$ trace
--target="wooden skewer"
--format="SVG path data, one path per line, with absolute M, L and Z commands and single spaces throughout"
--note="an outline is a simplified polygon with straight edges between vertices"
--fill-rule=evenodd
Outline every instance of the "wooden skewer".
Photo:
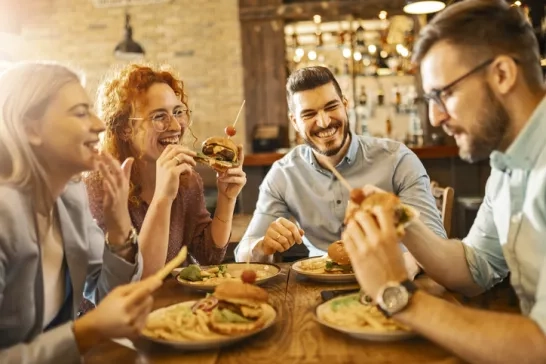
M 243 100 L 242 104 L 239 110 L 235 120 L 233 124 L 232 125 L 234 128 L 237 122 L 241 112 L 245 104 L 246 100 Z
M 155 273 L 155 275 L 158 279 L 163 280 L 176 268 L 180 266 L 186 259 L 187 255 L 187 248 L 185 245 L 180 251 L 177 256 L 167 263 L 165 266 Z
M 324 160 L 324 165 L 325 163 L 327 167 L 338 179 L 350 192 L 350 200 L 356 203 L 359 204 L 365 199 L 363 192 L 359 189 L 353 189 L 348 182 L 336 169 L 329 161 L 330 160 Z
M 328 160 L 323 160 L 324 164 L 326 164 L 327 168 L 332 172 L 345 187 L 350 191 L 353 189 L 348 182 L 336 169 Z

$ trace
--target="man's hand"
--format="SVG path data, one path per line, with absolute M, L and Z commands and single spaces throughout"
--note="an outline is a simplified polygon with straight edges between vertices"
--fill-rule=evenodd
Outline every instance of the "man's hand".
M 259 245 L 265 255 L 270 255 L 276 252 L 283 252 L 287 250 L 296 243 L 301 245 L 304 231 L 300 229 L 292 222 L 284 218 L 279 218 L 270 224 L 262 241 Z

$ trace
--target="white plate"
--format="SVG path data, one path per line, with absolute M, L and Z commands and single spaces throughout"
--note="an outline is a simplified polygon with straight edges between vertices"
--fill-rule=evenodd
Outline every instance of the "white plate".
M 325 259 L 322 257 L 313 257 L 309 258 L 305 258 L 297 261 L 292 264 L 291 269 L 303 276 L 314 281 L 321 282 L 343 283 L 356 282 L 356 277 L 354 273 L 318 273 L 307 270 L 303 270 L 301 267 L 301 263 L 304 261 Z
M 241 275 L 244 270 L 249 269 L 259 272 L 267 272 L 268 276 L 264 278 L 256 280 L 255 285 L 263 285 L 275 277 L 280 273 L 281 269 L 280 267 L 274 264 L 264 263 L 250 263 L 247 267 L 247 263 L 226 263 L 226 272 L 230 273 L 234 279 L 239 280 Z M 178 275 L 182 268 L 178 268 L 173 271 L 173 273 L 176 277 L 178 283 L 186 287 L 188 287 L 209 292 L 213 292 L 217 285 L 224 281 L 231 279 L 229 278 L 223 278 L 220 282 L 220 278 L 217 282 L 201 281 L 193 282 L 179 278 Z M 215 267 L 218 265 L 213 265 L 211 266 L 201 266 L 202 270 L 205 270 L 209 268 Z
M 225 347 L 255 335 L 271 327 L 275 322 L 277 314 L 274 308 L 268 304 L 263 304 L 262 306 L 269 318 L 262 327 L 254 331 L 240 335 L 229 336 L 217 334 L 206 340 L 186 340 L 174 341 L 156 338 L 142 334 L 141 336 L 144 340 L 168 346 L 176 349 L 192 351 L 212 349 Z M 197 301 L 188 301 L 156 310 L 150 313 L 150 315 L 159 314 L 161 311 L 177 305 L 186 306 L 191 306 Z
M 358 339 L 371 341 L 384 342 L 389 342 L 409 339 L 417 336 L 416 332 L 403 330 L 386 331 L 375 329 L 371 327 L 346 327 L 337 325 L 322 318 L 322 314 L 328 309 L 328 305 L 337 300 L 345 298 L 350 295 L 340 296 L 325 302 L 317 306 L 315 310 L 315 320 L 320 324 Z

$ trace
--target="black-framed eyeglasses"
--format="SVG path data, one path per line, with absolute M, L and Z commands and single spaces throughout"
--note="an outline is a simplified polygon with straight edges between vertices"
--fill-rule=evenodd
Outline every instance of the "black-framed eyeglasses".
M 180 108 L 175 110 L 172 114 L 166 111 L 158 111 L 152 114 L 145 118 L 128 118 L 131 120 L 150 120 L 154 128 L 157 132 L 163 132 L 167 130 L 171 122 L 171 117 L 173 117 L 180 125 L 191 126 L 191 116 L 192 110 L 188 108 Z
M 447 113 L 447 109 L 445 105 L 445 99 L 447 91 L 451 89 L 465 79 L 481 70 L 486 67 L 490 65 L 496 58 L 492 58 L 480 64 L 442 88 L 437 89 L 433 89 L 429 92 L 423 95 L 423 98 L 429 105 L 431 101 L 435 103 L 440 108 L 442 112 Z

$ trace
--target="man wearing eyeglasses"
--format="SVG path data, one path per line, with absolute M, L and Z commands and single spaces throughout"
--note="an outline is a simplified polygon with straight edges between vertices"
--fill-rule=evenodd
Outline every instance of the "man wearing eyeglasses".
M 442 127 L 457 140 L 461 157 L 471 162 L 490 157 L 492 170 L 486 189 L 486 195 L 469 235 L 462 241 L 441 239 L 418 221 L 407 229 L 403 242 L 429 275 L 447 288 L 471 295 L 479 294 L 489 289 L 510 274 L 511 283 L 519 299 L 522 315 L 481 311 L 452 304 L 423 292 L 408 282 L 399 250 L 391 216 L 386 207 L 374 217 L 360 211 L 348 225 L 343 237 L 359 282 L 363 290 L 372 297 L 384 313 L 470 362 L 513 363 L 546 363 L 546 89 L 541 71 L 538 45 L 532 28 L 518 8 L 499 0 L 468 0 L 449 7 L 438 15 L 423 29 L 413 57 L 420 65 L 426 98 L 429 102 L 431 125 Z M 366 185 L 364 194 L 376 193 L 377 189 Z

